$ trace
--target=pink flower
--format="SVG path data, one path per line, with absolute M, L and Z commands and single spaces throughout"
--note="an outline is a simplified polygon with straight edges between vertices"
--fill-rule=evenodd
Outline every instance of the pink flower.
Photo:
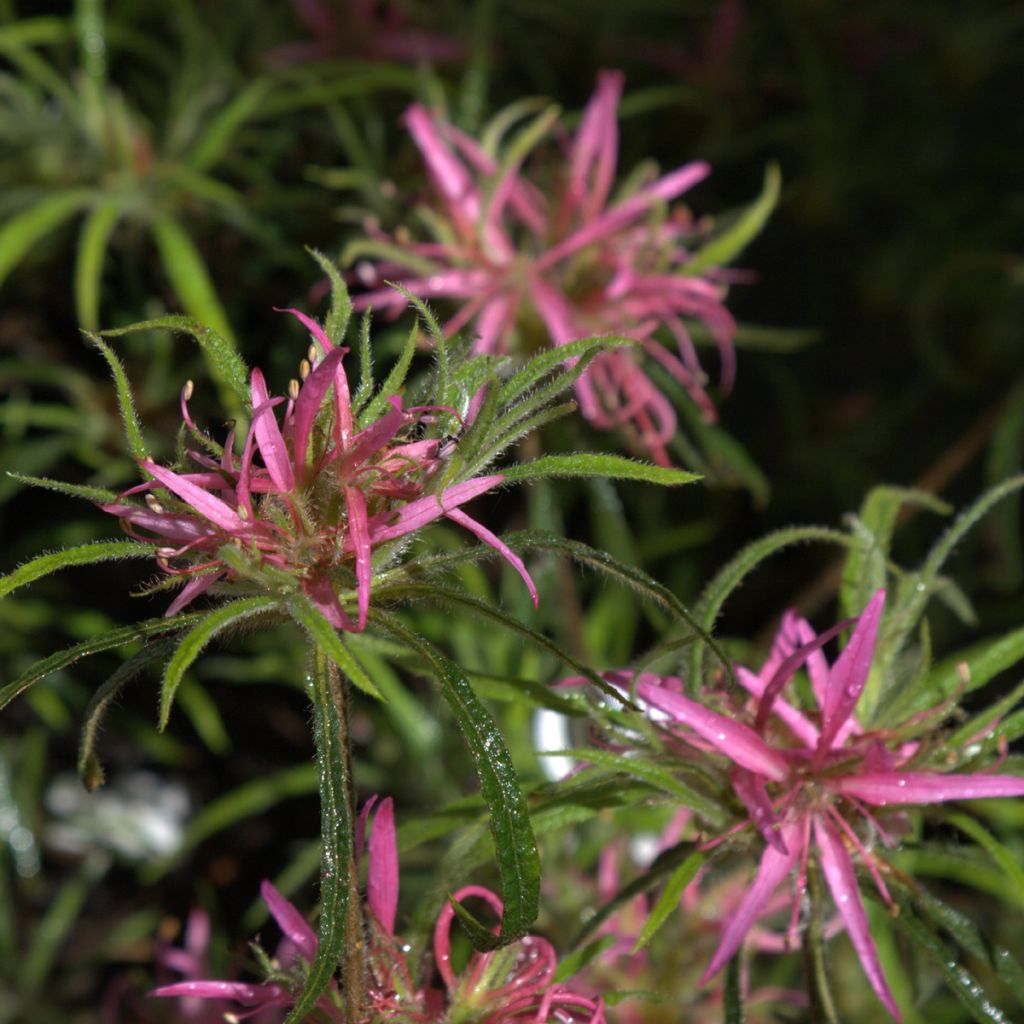
M 877 860 L 858 833 L 868 829 L 886 844 L 893 842 L 869 808 L 934 803 L 956 800 L 1024 795 L 1024 778 L 982 773 L 956 775 L 918 769 L 915 762 L 924 751 L 919 743 L 894 740 L 888 733 L 865 731 L 853 715 L 870 670 L 886 594 L 879 590 L 863 611 L 846 647 L 830 668 L 820 649 L 849 622 L 816 636 L 809 623 L 787 612 L 767 662 L 758 674 L 739 667 L 737 679 L 753 698 L 752 708 L 733 716 L 721 714 L 682 694 L 679 679 L 642 677 L 635 686 L 638 697 L 669 720 L 668 727 L 690 746 L 723 754 L 732 762 L 732 787 L 766 842 L 757 875 L 724 926 L 721 939 L 702 980 L 707 981 L 734 956 L 784 880 L 798 872 L 790 931 L 794 930 L 811 854 L 816 856 L 837 909 L 874 991 L 893 1017 L 901 1017 L 881 967 L 856 880 L 852 853 L 865 866 L 885 903 L 892 904 Z M 807 663 L 817 714 L 807 716 L 780 696 L 800 665 Z
M 259 368 L 251 373 L 252 419 L 240 459 L 235 453 L 233 431 L 221 447 L 199 432 L 188 411 L 191 384 L 183 390 L 181 404 L 187 435 L 205 450 L 186 449 L 190 470 L 174 471 L 146 459 L 139 463 L 151 480 L 125 491 L 121 498 L 144 494 L 145 504 L 118 502 L 99 506 L 119 518 L 130 536 L 159 545 L 156 556 L 163 571 L 185 583 L 165 614 L 173 615 L 214 585 L 238 579 L 238 570 L 221 552 L 231 544 L 258 568 L 295 582 L 337 629 L 355 631 L 365 629 L 370 601 L 374 550 L 444 517 L 460 525 L 502 554 L 524 579 L 536 604 L 537 592 L 521 559 L 488 529 L 465 513 L 460 506 L 501 484 L 502 474 L 483 475 L 440 489 L 432 484 L 454 449 L 454 442 L 418 437 L 416 432 L 441 410 L 420 407 L 405 409 L 400 396 L 392 396 L 379 417 L 361 424 L 352 405 L 343 361 L 348 349 L 334 346 L 317 323 L 297 310 L 287 310 L 301 320 L 317 343 L 302 366 L 302 382 L 292 380 L 288 397 L 272 398 Z M 341 607 L 338 585 L 356 590 L 355 620 Z
M 473 953 L 458 976 L 452 968 L 450 934 L 454 913 L 450 903 L 441 911 L 434 930 L 434 956 L 446 991 L 414 987 L 406 960 L 408 949 L 394 933 L 398 896 L 398 860 L 392 800 L 386 797 L 375 810 L 367 843 L 367 950 L 368 972 L 366 1023 L 392 1020 L 406 1024 L 436 1024 L 449 1019 L 465 1019 L 465 1015 L 449 1017 L 449 1009 L 471 1010 L 475 1024 L 606 1024 L 601 1001 L 576 994 L 553 980 L 557 962 L 553 947 L 543 939 L 529 936 L 510 946 L 490 953 Z M 155 989 L 150 995 L 233 1001 L 247 1011 L 233 1016 L 240 1020 L 293 1005 L 303 980 L 302 961 L 311 962 L 317 953 L 317 938 L 301 914 L 266 880 L 261 887 L 263 899 L 285 936 L 274 962 L 274 980 L 263 984 L 210 981 L 185 981 Z M 316 1004 L 326 1021 L 342 1021 L 343 1017 L 335 983 Z M 456 892 L 455 899 L 481 898 L 501 917 L 502 903 L 492 891 L 471 885 Z M 362 809 L 357 832 L 357 854 L 361 857 L 367 821 L 377 799 L 373 796 Z
M 477 352 L 504 354 L 515 346 L 526 349 L 598 335 L 628 335 L 684 388 L 709 420 L 715 413 L 686 320 L 701 321 L 718 345 L 722 362 L 722 387 L 729 389 L 734 371 L 732 318 L 723 305 L 723 272 L 690 273 L 691 245 L 703 232 L 686 209 L 667 205 L 708 175 L 709 165 L 695 161 L 613 200 L 618 142 L 616 113 L 623 83 L 621 72 L 603 71 L 578 128 L 548 175 L 540 168 L 528 179 L 521 170 L 526 153 L 504 166 L 485 147 L 419 104 L 409 108 L 404 120 L 423 157 L 439 202 L 429 215 L 434 241 L 387 246 L 389 257 L 376 265 L 359 263 L 355 278 L 373 289 L 356 300 L 357 307 L 401 311 L 406 302 L 395 290 L 373 287 L 384 278 L 396 280 L 418 296 L 449 300 L 461 307 L 444 327 L 449 336 L 474 322 Z M 602 354 L 590 365 L 576 387 L 581 409 L 591 423 L 601 429 L 623 428 L 661 464 L 669 463 L 666 445 L 676 433 L 676 415 L 671 403 L 642 368 L 636 352 L 624 349 Z M 674 339 L 674 352 L 654 336 L 663 329 Z M 561 139 L 566 130 L 551 120 L 545 130 Z

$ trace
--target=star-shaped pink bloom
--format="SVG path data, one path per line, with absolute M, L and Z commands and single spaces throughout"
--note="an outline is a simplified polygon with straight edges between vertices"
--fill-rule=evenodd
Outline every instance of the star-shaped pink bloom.
M 388 242 L 392 256 L 375 264 L 363 261 L 357 266 L 355 280 L 372 289 L 356 299 L 356 307 L 401 311 L 406 303 L 400 293 L 376 285 L 384 279 L 397 281 L 417 296 L 447 300 L 461 307 L 443 328 L 448 336 L 473 323 L 476 352 L 504 354 L 517 345 L 524 350 L 599 335 L 628 336 L 686 390 L 708 420 L 716 414 L 686 321 L 702 322 L 720 349 L 723 390 L 729 390 L 734 373 L 734 321 L 723 305 L 725 273 L 689 270 L 693 244 L 702 234 L 688 210 L 668 205 L 708 175 L 708 164 L 695 160 L 624 195 L 613 194 L 618 153 L 617 109 L 623 86 L 623 74 L 609 70 L 599 75 L 596 90 L 553 173 L 531 166 L 529 175 L 521 168 L 527 154 L 501 165 L 487 147 L 420 105 L 409 107 L 404 119 L 427 167 L 439 203 L 428 214 L 436 238 L 430 242 Z M 670 461 L 665 447 L 677 430 L 673 405 L 639 363 L 637 351 L 622 349 L 599 355 L 576 384 L 582 414 L 598 429 L 623 428 L 662 465 Z M 674 340 L 674 350 L 654 337 L 662 329 Z M 547 133 L 564 139 L 566 130 L 552 122 Z
M 460 507 L 503 482 L 502 474 L 483 475 L 437 490 L 429 486 L 453 450 L 454 442 L 416 438 L 416 429 L 439 410 L 404 407 L 400 396 L 392 396 L 378 418 L 359 426 L 342 361 L 348 350 L 333 345 L 317 322 L 297 310 L 288 310 L 304 324 L 320 347 L 309 350 L 314 363 L 303 365 L 303 382 L 293 381 L 288 398 L 271 398 L 261 370 L 251 373 L 252 420 L 240 460 L 230 433 L 217 458 L 210 451 L 186 450 L 195 470 L 179 473 L 144 458 L 139 465 L 151 479 L 126 491 L 121 498 L 145 494 L 145 505 L 119 501 L 99 507 L 119 517 L 130 536 L 161 545 L 157 553 L 162 570 L 183 580 L 185 585 L 165 613 L 172 616 L 218 582 L 237 579 L 237 570 L 222 557 L 221 548 L 234 543 L 264 566 L 290 575 L 336 629 L 364 630 L 369 611 L 373 549 L 418 530 L 443 517 L 453 521 L 502 554 L 523 578 L 535 603 L 538 595 L 521 559 L 489 530 Z M 358 596 L 355 621 L 343 610 L 335 588 L 338 574 L 349 576 Z M 187 408 L 190 386 L 182 392 L 182 416 L 193 437 L 200 436 Z M 285 407 L 279 423 L 276 410 Z
M 870 671 L 885 595 L 880 589 L 864 609 L 846 646 L 831 668 L 820 649 L 849 622 L 817 636 L 807 622 L 790 613 L 785 616 L 769 659 L 758 674 L 739 667 L 736 678 L 755 700 L 747 721 L 720 714 L 682 694 L 678 679 L 642 677 L 636 684 L 636 695 L 667 718 L 669 727 L 690 745 L 724 754 L 734 765 L 731 776 L 734 789 L 766 843 L 756 876 L 726 925 L 703 981 L 715 974 L 734 956 L 782 882 L 797 870 L 795 919 L 812 851 L 817 858 L 838 911 L 874 991 L 896 1020 L 901 1016 L 883 973 L 856 880 L 853 855 L 867 868 L 885 902 L 892 904 L 876 859 L 865 847 L 856 826 L 863 822 L 885 842 L 889 839 L 869 808 L 1024 795 L 1024 778 L 994 774 L 946 774 L 913 768 L 920 744 L 892 742 L 885 733 L 865 731 L 853 715 Z M 814 716 L 806 715 L 781 697 L 783 689 L 803 663 L 807 666 L 816 707 Z

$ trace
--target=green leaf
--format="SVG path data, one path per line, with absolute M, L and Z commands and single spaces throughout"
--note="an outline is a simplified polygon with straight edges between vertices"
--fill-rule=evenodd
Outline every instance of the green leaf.
M 0 710 L 32 685 L 54 672 L 65 668 L 84 657 L 103 651 L 117 648 L 161 634 L 174 632 L 189 627 L 202 618 L 203 613 L 197 612 L 183 614 L 170 618 L 151 619 L 92 638 L 56 653 L 36 663 L 13 681 L 0 688 Z
M 94 693 L 86 707 L 80 739 L 77 766 L 78 771 L 86 788 L 91 792 L 104 783 L 104 772 L 95 752 L 95 747 L 104 714 L 118 697 L 125 685 L 132 681 L 151 664 L 169 656 L 176 642 L 176 638 L 165 638 L 148 645 L 121 665 Z
M 87 330 L 95 330 L 99 325 L 101 286 L 103 264 L 110 237 L 123 210 L 123 196 L 116 194 L 104 199 L 87 216 L 79 235 L 74 284 L 76 308 L 80 325 Z
M 230 148 L 239 129 L 262 110 L 265 99 L 271 94 L 272 82 L 267 78 L 257 78 L 252 80 L 226 104 L 220 108 L 216 116 L 198 139 L 184 161 L 191 170 L 206 171 L 221 160 Z
M 127 375 L 119 358 L 100 336 L 86 333 L 86 337 L 98 349 L 110 368 L 115 384 L 120 414 L 125 433 L 126 440 L 132 455 L 138 461 L 148 458 L 148 450 L 146 446 Z
M 694 613 L 702 630 L 708 632 L 712 631 L 724 603 L 754 569 L 768 557 L 794 544 L 820 542 L 849 546 L 851 542 L 848 536 L 839 531 L 824 527 L 806 526 L 782 529 L 757 540 L 746 546 L 716 574 L 702 593 Z M 704 653 L 701 645 L 696 644 L 691 655 L 690 684 L 695 687 L 701 686 Z
M 0 578 L 0 597 L 4 597 L 18 588 L 56 571 L 72 566 L 93 564 L 104 561 L 153 556 L 153 546 L 134 541 L 108 541 L 104 542 L 94 542 L 41 555 L 20 566 L 12 572 Z
M 310 966 L 302 993 L 285 1019 L 285 1024 L 300 1024 L 314 1009 L 319 998 L 335 976 L 346 942 L 350 938 L 351 914 L 359 912 L 353 901 L 357 899 L 355 853 L 353 846 L 355 831 L 354 810 L 350 804 L 350 795 L 354 790 L 343 731 L 348 725 L 341 720 L 332 688 L 338 681 L 332 678 L 332 667 L 323 649 L 315 646 L 307 686 L 313 709 L 321 809 L 321 834 L 323 841 L 321 867 L 320 914 L 316 957 Z
M 953 993 L 969 1011 L 973 1019 L 980 1024 L 1013 1024 L 1002 1011 L 990 1001 L 984 989 L 977 980 L 960 962 L 959 958 L 953 955 L 936 933 L 919 920 L 905 904 L 895 921 L 896 926 L 923 950 L 939 969 Z
M 699 480 L 699 475 L 668 467 L 663 467 L 616 455 L 584 453 L 566 455 L 549 455 L 540 457 L 528 463 L 515 465 L 501 470 L 507 482 L 548 477 L 595 477 L 641 481 L 666 486 L 677 486 Z
M 191 317 L 172 315 L 139 322 L 122 328 L 106 330 L 99 333 L 104 337 L 118 337 L 135 331 L 164 329 L 189 334 L 202 349 L 217 378 L 227 383 L 237 399 L 233 404 L 241 408 L 248 404 L 250 397 L 248 368 L 236 351 L 233 344 L 227 341 L 214 330 Z
M 557 984 L 568 980 L 616 943 L 616 937 L 612 935 L 604 935 L 560 959 L 552 980 Z
M 70 497 L 81 498 L 98 504 L 115 502 L 118 497 L 118 493 L 104 488 L 69 483 L 44 477 L 39 477 L 8 471 L 7 476 L 20 482 L 56 492 Z
M 348 290 L 335 262 L 316 249 L 306 248 L 327 276 L 331 285 L 331 306 L 325 325 L 325 333 L 336 347 L 343 345 L 352 311 L 352 305 Z
M 778 200 L 781 187 L 781 176 L 778 166 L 773 163 L 766 167 L 764 182 L 761 194 L 733 223 L 699 250 L 686 266 L 685 271 L 688 275 L 698 274 L 708 268 L 726 265 L 732 262 L 753 239 L 760 233 Z
M 1019 906 L 1024 906 L 1024 870 L 1018 862 L 1017 856 L 995 838 L 981 823 L 965 814 L 957 813 L 948 815 L 947 820 L 969 836 L 986 851 L 993 861 L 1001 870 L 1009 883 L 1007 895 Z
M 688 856 L 673 873 L 666 884 L 657 902 L 650 912 L 643 926 L 632 951 L 633 956 L 646 946 L 670 916 L 678 910 L 682 893 L 694 878 L 707 859 L 706 854 L 698 850 Z
M 54 230 L 89 203 L 93 196 L 91 191 L 82 188 L 69 191 L 63 191 L 47 197 L 20 213 L 7 220 L 0 229 L 0 285 L 11 271 L 43 237 Z
M 175 695 L 185 673 L 209 642 L 219 633 L 240 621 L 270 610 L 276 607 L 277 599 L 267 596 L 257 596 L 233 601 L 205 613 L 203 619 L 183 637 L 166 667 L 161 685 L 159 727 L 162 732 L 167 726 Z
M 905 505 L 911 505 L 947 515 L 952 511 L 949 506 L 929 493 L 909 488 L 881 486 L 873 488 L 865 500 L 858 515 L 852 522 L 853 535 L 856 542 L 851 548 L 844 567 L 840 601 L 843 617 L 859 615 L 875 591 L 886 585 L 886 568 L 894 530 L 900 513 Z
M 962 687 L 966 693 L 980 688 L 998 675 L 1024 659 L 1024 627 L 1019 627 L 997 638 L 983 641 L 944 659 L 934 667 L 913 703 L 908 707 L 911 713 L 936 699 L 942 700 L 956 694 Z
M 215 347 L 225 350 L 237 359 L 237 345 L 229 322 L 201 254 L 187 233 L 172 216 L 160 213 L 153 218 L 151 227 L 161 261 L 171 285 L 187 313 L 209 328 L 220 344 Z M 212 346 L 202 346 L 209 357 L 211 371 L 219 384 L 237 394 L 236 368 L 230 358 L 214 356 Z M 228 401 L 228 394 L 222 394 L 222 400 Z
M 301 592 L 288 595 L 285 602 L 289 612 L 295 620 L 309 635 L 315 644 L 344 674 L 351 683 L 367 694 L 381 701 L 385 699 L 346 647 L 337 630 L 323 615 L 312 601 Z
M 548 374 L 557 371 L 566 371 L 569 363 L 595 351 L 604 351 L 626 346 L 635 346 L 637 342 L 623 337 L 590 337 L 547 349 L 530 358 L 526 364 L 503 384 L 499 394 L 500 404 L 504 407 L 510 406 Z
M 400 357 L 392 367 L 376 394 L 359 416 L 360 426 L 366 426 L 374 422 L 386 410 L 389 398 L 398 393 L 404 383 L 416 349 L 416 342 L 419 332 L 418 325 L 414 325 L 408 335 Z
M 478 922 L 459 903 L 452 904 L 477 949 L 492 949 L 509 944 L 527 933 L 538 913 L 540 878 L 540 865 L 526 801 L 503 736 L 485 707 L 480 703 L 464 673 L 429 643 L 407 629 L 393 615 L 371 610 L 374 619 L 398 639 L 419 651 L 440 683 L 442 692 L 463 734 L 480 780 L 481 794 L 488 809 L 490 829 L 494 844 L 500 880 L 500 894 L 504 907 L 500 933 L 496 936 Z

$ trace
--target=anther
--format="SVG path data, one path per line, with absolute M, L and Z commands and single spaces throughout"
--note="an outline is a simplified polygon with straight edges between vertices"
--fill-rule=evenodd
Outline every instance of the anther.
M 307 354 L 308 361 L 311 365 L 317 363 L 318 351 L 315 345 L 311 344 L 308 349 Z
M 299 367 L 299 373 L 300 379 L 304 381 L 309 375 L 312 369 L 310 360 L 302 360 Z
M 300 390 L 300 385 L 299 381 L 295 379 L 291 379 L 288 386 L 289 396 L 293 402 L 298 399 Z
M 191 379 L 187 379 L 182 390 L 182 397 L 184 401 L 189 401 L 193 395 L 194 389 L 194 383 Z
M 146 494 L 145 499 L 146 503 L 150 510 L 157 514 L 163 514 L 165 510 L 153 494 Z

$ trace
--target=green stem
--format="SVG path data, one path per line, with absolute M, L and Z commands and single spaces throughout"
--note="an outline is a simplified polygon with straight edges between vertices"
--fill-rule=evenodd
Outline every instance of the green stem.
M 363 930 L 357 888 L 354 835 L 355 821 L 347 691 L 334 664 L 318 646 L 314 645 L 306 685 L 313 708 L 321 803 L 321 830 L 323 845 L 320 916 L 317 954 L 310 968 L 305 988 L 286 1019 L 285 1024 L 299 1024 L 312 1014 L 342 962 L 346 1024 L 357 1024 L 362 1020 L 365 1001 L 365 966 Z
M 804 939 L 804 946 L 809 1002 L 809 1016 L 813 1024 L 840 1024 L 828 978 L 824 947 L 823 897 L 821 881 L 815 864 L 810 864 L 807 873 L 808 894 L 810 903 L 810 919 Z

